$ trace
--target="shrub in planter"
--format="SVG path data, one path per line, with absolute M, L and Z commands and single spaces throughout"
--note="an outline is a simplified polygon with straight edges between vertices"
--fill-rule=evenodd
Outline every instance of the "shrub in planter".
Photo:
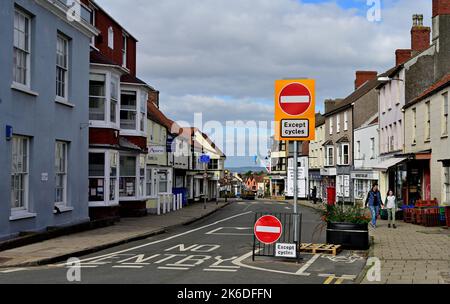
M 327 225 L 327 244 L 341 245 L 344 249 L 359 250 L 367 250 L 369 247 L 369 242 L 368 223 L 371 221 L 370 216 L 367 215 L 365 210 L 354 206 L 340 206 L 335 205 L 331 206 L 327 206 L 327 208 L 324 212 L 322 219 Z

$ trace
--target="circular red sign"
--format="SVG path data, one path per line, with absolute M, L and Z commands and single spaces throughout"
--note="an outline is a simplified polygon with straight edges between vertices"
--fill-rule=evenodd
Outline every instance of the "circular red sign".
M 311 92 L 309 90 L 305 85 L 298 83 L 291 83 L 282 89 L 278 100 L 280 108 L 287 114 L 292 116 L 296 116 L 304 114 L 309 108 L 311 106 L 312 100 Z
M 277 217 L 273 216 L 263 216 L 256 221 L 254 228 L 254 233 L 257 239 L 262 243 L 270 245 L 278 241 L 282 234 L 282 225 L 280 221 Z

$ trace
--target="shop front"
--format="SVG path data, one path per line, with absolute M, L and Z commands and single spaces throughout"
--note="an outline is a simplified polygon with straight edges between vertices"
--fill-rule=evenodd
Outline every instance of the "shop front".
M 386 195 L 389 190 L 393 191 L 398 201 L 406 205 L 407 201 L 407 157 L 399 157 L 391 156 L 383 159 L 381 163 L 373 168 L 379 172 L 379 189 L 383 196 Z
M 354 171 L 351 173 L 351 177 L 353 184 L 353 192 L 355 204 L 362 206 L 364 205 L 368 193 L 371 189 L 373 185 L 379 183 L 379 172 L 375 171 Z
M 274 197 L 280 197 L 285 196 L 285 189 L 286 181 L 286 177 L 282 176 L 270 176 L 270 188 L 271 196 Z
M 426 200 L 428 201 L 433 199 L 431 196 L 431 174 L 430 169 L 431 153 L 427 154 L 416 154 L 413 159 L 409 160 L 407 163 L 407 172 L 406 179 L 407 183 L 406 194 L 406 202 L 408 202 L 408 205 L 415 205 L 416 202 L 420 200 Z
M 322 193 L 324 194 L 323 201 L 331 204 L 336 202 L 336 176 L 337 172 L 336 168 L 322 168 L 320 172 L 320 173 L 322 177 Z
M 313 189 L 316 189 L 316 198 L 320 200 L 322 200 L 325 195 L 326 197 L 326 193 L 324 192 L 323 185 L 322 177 L 319 169 L 310 169 L 309 174 L 309 185 L 310 197 L 312 197 L 313 191 Z

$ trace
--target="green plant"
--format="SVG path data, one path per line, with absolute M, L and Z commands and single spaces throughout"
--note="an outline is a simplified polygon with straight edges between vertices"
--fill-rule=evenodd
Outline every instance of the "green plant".
M 332 206 L 328 206 L 324 212 L 323 210 L 322 221 L 329 223 L 343 223 L 364 224 L 368 224 L 372 218 L 366 214 L 366 210 L 355 206 L 342 206 L 334 205 Z

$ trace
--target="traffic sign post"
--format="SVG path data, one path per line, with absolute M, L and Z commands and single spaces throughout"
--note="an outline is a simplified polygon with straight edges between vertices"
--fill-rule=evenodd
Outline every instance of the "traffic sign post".
M 298 141 L 310 141 L 315 139 L 315 81 L 311 79 L 295 79 L 291 80 L 276 80 L 275 85 L 275 139 L 282 141 L 294 141 L 294 155 L 293 159 L 294 163 L 294 217 L 298 216 L 297 206 L 298 204 Z M 298 237 L 298 221 L 294 219 L 294 236 Z
M 256 238 L 262 243 L 268 245 L 272 244 L 278 241 L 281 237 L 283 228 L 281 223 L 279 219 L 274 216 L 269 215 L 261 217 L 257 220 L 254 226 L 254 233 Z
M 201 164 L 202 162 L 204 166 L 204 172 L 203 176 L 204 180 L 204 210 L 206 210 L 206 205 L 208 189 L 208 178 L 207 167 L 210 161 L 210 157 L 211 156 L 205 154 L 201 155 L 199 160 Z

